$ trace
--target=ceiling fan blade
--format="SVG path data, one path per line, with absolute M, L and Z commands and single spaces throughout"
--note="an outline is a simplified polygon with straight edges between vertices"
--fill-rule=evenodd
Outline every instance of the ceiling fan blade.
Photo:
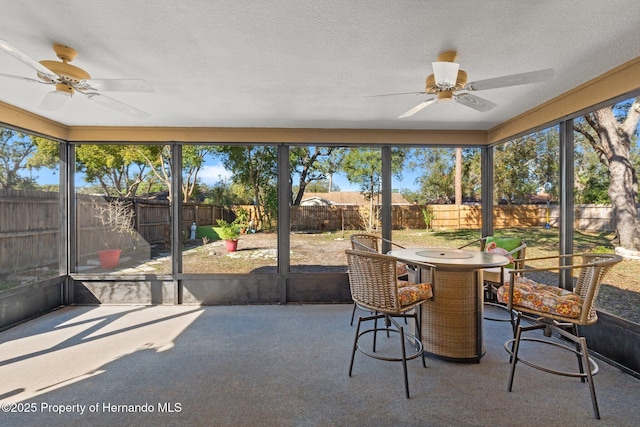
M 397 117 L 400 118 L 406 118 L 411 116 L 430 105 L 438 100 L 436 99 L 438 98 L 433 98 L 419 104 L 401 115 Z
M 84 93 L 89 99 L 97 103 L 123 113 L 130 115 L 139 119 L 149 118 L 150 114 L 136 108 L 127 104 L 121 102 L 109 97 L 98 93 Z
M 67 101 L 71 96 L 64 92 L 57 91 L 53 91 L 46 94 L 38 108 L 49 111 L 57 111 L 63 108 L 63 107 Z
M 429 93 L 425 92 L 407 92 L 403 93 L 395 93 L 385 94 L 373 95 L 365 96 L 365 98 L 376 97 L 398 96 L 401 95 L 426 95 Z
M 545 69 L 517 74 L 509 75 L 468 83 L 464 86 L 463 90 L 475 91 L 514 86 L 547 81 L 551 79 L 555 76 L 555 69 Z
M 454 95 L 454 100 L 459 103 L 463 105 L 471 108 L 481 112 L 485 112 L 494 108 L 498 105 L 481 97 L 467 93 L 462 93 L 464 94 Z
M 92 91 L 102 91 L 125 92 L 154 92 L 153 88 L 149 83 L 144 80 L 136 79 L 89 79 L 85 80 L 81 80 L 77 87 L 79 90 Z
M 46 82 L 42 80 L 35 79 L 27 77 L 0 73 L 0 77 L 4 77 L 27 81 L 35 83 L 51 85 L 49 84 L 55 84 L 55 82 Z
M 36 71 L 44 78 L 48 79 L 52 83 L 56 82 L 59 78 L 58 76 L 46 67 L 30 57 L 25 53 L 18 49 L 8 42 L 0 38 L 0 48 L 24 63 Z

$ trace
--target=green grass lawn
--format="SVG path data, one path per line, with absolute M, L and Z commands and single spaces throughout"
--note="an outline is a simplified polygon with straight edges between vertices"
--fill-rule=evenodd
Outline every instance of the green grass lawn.
M 201 239 L 205 237 L 210 241 L 220 240 L 220 237 L 218 233 L 220 231 L 220 227 L 214 226 L 208 225 L 210 226 L 198 226 L 196 232 L 196 238 Z

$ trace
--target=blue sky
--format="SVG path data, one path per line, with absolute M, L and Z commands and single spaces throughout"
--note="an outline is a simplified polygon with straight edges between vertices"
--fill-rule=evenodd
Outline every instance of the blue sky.
M 212 163 L 204 166 L 198 175 L 201 182 L 208 185 L 212 185 L 224 180 L 229 181 L 233 174 L 225 169 L 221 163 Z M 34 177 L 38 177 L 37 181 L 39 185 L 59 184 L 59 172 L 48 169 L 41 169 L 39 170 L 34 170 L 32 174 Z M 416 172 L 405 171 L 402 182 L 393 177 L 393 187 L 398 189 L 403 188 L 415 189 L 416 185 L 414 182 L 416 176 Z M 358 185 L 351 185 L 344 174 L 337 174 L 333 176 L 334 184 L 338 186 L 341 191 L 359 191 Z M 76 184 L 82 186 L 87 184 L 78 175 Z
M 220 164 L 209 164 L 202 168 L 198 176 L 200 177 L 201 182 L 210 185 L 212 185 L 225 179 L 228 181 L 233 175 Z M 400 181 L 394 177 L 392 182 L 394 189 L 407 188 L 414 189 L 418 186 L 414 182 L 417 174 L 418 173 L 406 170 L 403 174 L 403 179 Z M 336 174 L 333 178 L 334 184 L 338 186 L 341 191 L 359 191 L 359 186 L 349 183 L 349 182 L 344 174 Z

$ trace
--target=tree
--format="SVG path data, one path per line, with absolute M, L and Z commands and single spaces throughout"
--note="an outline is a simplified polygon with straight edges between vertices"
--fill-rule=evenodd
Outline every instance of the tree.
M 182 147 L 182 169 L 183 173 L 182 180 L 182 190 L 183 202 L 186 202 L 192 199 L 198 186 L 198 174 L 205 162 L 206 156 L 213 152 L 213 148 L 211 146 L 201 145 L 187 145 Z
M 135 146 L 123 145 L 83 145 L 76 147 L 76 159 L 77 169 L 85 174 L 84 179 L 87 183 L 98 182 L 104 193 L 109 196 L 128 197 L 133 197 L 146 176 L 147 165 L 139 154 Z
M 472 200 L 477 199 L 480 195 L 481 184 L 480 153 L 478 149 L 468 148 L 457 148 L 456 149 L 433 147 L 413 150 L 410 157 L 414 160 L 409 162 L 409 167 L 413 169 L 419 168 L 422 172 L 416 180 L 420 187 L 418 194 L 410 195 L 410 199 L 420 204 L 439 202 L 448 202 L 462 203 L 465 197 Z
M 114 145 L 82 144 L 77 146 L 75 151 L 76 161 L 76 170 L 84 175 L 84 181 L 89 184 L 88 191 L 93 192 L 100 191 L 106 195 L 118 197 L 134 197 L 139 187 L 147 176 L 145 160 L 139 154 L 135 145 Z M 37 150 L 29 160 L 30 164 L 40 167 L 44 166 L 51 167 L 59 163 L 59 144 L 53 141 L 41 139 L 36 139 Z M 83 188 L 77 191 L 84 192 Z
M 451 201 L 455 192 L 454 187 L 455 165 L 453 161 L 454 152 L 450 149 L 434 147 L 435 148 L 428 148 L 416 149 L 411 157 L 412 159 L 409 163 L 410 168 L 420 168 L 424 172 L 417 177 L 416 181 L 419 185 L 421 196 L 417 202 L 420 204 L 447 201 Z
M 329 159 L 332 153 L 337 148 L 331 147 L 292 147 L 290 150 L 290 155 L 291 171 L 296 173 L 298 177 L 297 193 L 292 198 L 292 205 L 299 205 L 307 188 L 311 183 L 325 181 L 329 173 L 332 173 L 331 166 Z
M 182 202 L 188 202 L 193 196 L 198 184 L 198 174 L 204 164 L 206 156 L 214 151 L 213 146 L 203 145 L 186 145 L 182 147 Z M 144 146 L 134 146 L 138 154 L 150 168 L 151 173 L 155 176 L 157 180 L 161 181 L 167 189 L 169 193 L 169 201 L 173 198 L 171 183 L 172 178 L 171 169 L 171 145 L 146 145 Z
M 475 148 L 466 148 L 462 150 L 463 159 L 462 184 L 462 196 L 467 198 L 472 201 L 476 201 L 481 198 L 482 180 L 481 167 L 480 150 Z
M 256 213 L 261 224 L 271 226 L 273 220 L 277 219 L 277 148 L 273 146 L 235 146 L 221 146 L 215 147 L 215 151 L 219 154 L 226 169 L 234 172 L 233 181 L 242 184 L 252 191 L 256 208 Z
M 455 150 L 455 175 L 454 182 L 455 204 L 458 206 L 462 204 L 462 167 L 463 163 L 462 158 L 462 148 L 458 146 Z
M 343 156 L 349 150 L 346 148 L 335 148 L 331 153 L 325 160 L 324 158 L 323 167 L 325 170 L 328 177 L 328 184 L 329 192 L 336 191 L 340 191 L 339 187 L 333 183 L 333 175 L 341 170 L 342 166 Z
M 327 179 L 321 180 L 311 182 L 305 187 L 305 192 L 324 193 L 328 193 L 330 189 L 330 181 Z M 339 192 L 340 190 L 339 186 L 333 184 L 333 188 L 332 191 Z M 297 194 L 298 190 L 297 185 L 292 186 L 292 191 Z
M 535 156 L 537 160 L 533 164 L 534 166 L 532 170 L 533 178 L 537 184 L 535 191 L 544 191 L 552 199 L 557 200 L 559 195 L 559 181 L 560 177 L 559 164 L 559 128 L 556 126 L 534 133 L 528 137 L 535 143 Z
M 29 163 L 29 158 L 36 150 L 36 137 L 9 129 L 0 127 L 0 188 L 7 189 L 29 189 L 35 187 L 35 178 L 21 176 L 20 171 L 31 170 L 35 165 Z
M 373 229 L 372 225 L 374 218 L 374 197 L 381 193 L 382 163 L 381 153 L 380 149 L 364 148 L 353 149 L 347 150 L 342 159 L 342 167 L 350 183 L 358 184 L 360 187 L 360 192 L 369 202 L 368 228 Z M 404 149 L 394 148 L 391 153 L 392 164 L 391 167 L 393 176 L 400 178 L 406 154 Z
M 584 121 L 576 121 L 573 128 L 585 137 L 597 154 L 600 161 L 607 167 L 610 181 L 608 191 L 608 195 L 615 213 L 617 233 L 621 246 L 628 249 L 640 250 L 640 223 L 637 212 L 638 194 L 638 186 L 637 173 L 632 160 L 632 144 L 637 136 L 640 119 L 640 97 L 630 102 L 604 108 L 584 116 Z
M 574 185 L 575 189 L 574 198 L 576 203 L 593 204 L 611 204 L 607 193 L 610 183 L 608 169 L 600 160 L 588 142 L 583 138 L 577 138 L 575 150 L 575 170 Z
M 529 136 L 512 140 L 500 146 L 495 148 L 494 165 L 494 199 L 499 201 L 503 199 L 507 203 L 523 203 L 528 200 L 529 196 L 536 193 L 538 188 L 539 184 L 535 176 L 535 169 L 537 161 L 537 157 L 536 146 L 537 142 L 535 137 Z
M 204 203 L 229 208 L 236 205 L 251 204 L 253 199 L 249 193 L 248 195 L 243 186 L 239 184 L 228 183 L 223 179 L 220 180 L 210 185 L 202 184 L 200 186 L 201 196 Z

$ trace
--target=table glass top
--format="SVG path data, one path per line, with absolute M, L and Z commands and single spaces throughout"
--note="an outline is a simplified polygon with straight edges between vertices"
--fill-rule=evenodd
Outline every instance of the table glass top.
M 429 250 L 423 250 L 415 252 L 416 255 L 425 257 L 441 259 L 468 259 L 473 258 L 473 255 L 467 252 L 463 252 L 458 250 L 431 249 Z
M 496 267 L 508 264 L 509 260 L 505 256 L 479 251 L 454 249 L 448 248 L 427 248 L 409 248 L 389 251 L 388 254 L 408 262 L 423 262 L 450 269 L 474 269 L 492 267 Z

